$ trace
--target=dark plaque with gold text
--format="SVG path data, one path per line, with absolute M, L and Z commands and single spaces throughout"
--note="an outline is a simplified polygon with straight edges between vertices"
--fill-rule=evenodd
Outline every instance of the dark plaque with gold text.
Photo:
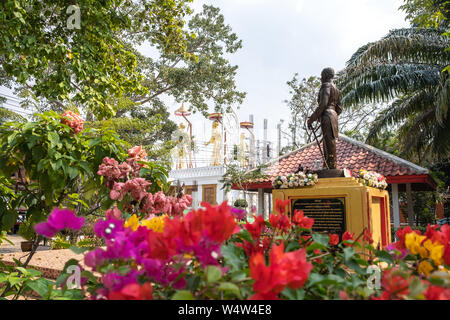
M 314 199 L 293 199 L 292 204 L 293 212 L 296 210 L 302 210 L 306 216 L 314 219 L 313 231 L 327 233 L 335 233 L 342 235 L 345 231 L 345 198 L 318 198 Z

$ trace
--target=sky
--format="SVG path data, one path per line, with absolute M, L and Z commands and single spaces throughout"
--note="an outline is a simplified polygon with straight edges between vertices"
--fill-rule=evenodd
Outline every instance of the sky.
M 345 63 L 358 48 L 369 42 L 376 41 L 384 36 L 392 29 L 408 27 L 404 13 L 398 10 L 403 1 L 399 0 L 228 0 L 194 0 L 192 7 L 196 13 L 200 11 L 203 4 L 210 4 L 220 8 L 226 22 L 243 42 L 243 48 L 228 57 L 232 65 L 238 65 L 236 80 L 238 90 L 247 92 L 247 96 L 243 104 L 236 110 L 241 122 L 248 120 L 250 114 L 254 114 L 255 133 L 261 140 L 264 117 L 269 120 L 269 140 L 275 142 L 277 138 L 276 127 L 280 119 L 284 119 L 284 131 L 287 131 L 287 123 L 289 119 L 289 109 L 283 101 L 290 98 L 287 83 L 297 72 L 300 78 L 319 75 L 324 67 L 333 67 L 337 72 L 345 67 Z M 194 122 L 194 135 L 205 136 L 202 140 L 209 139 L 210 124 L 199 116 L 192 116 Z M 180 105 L 172 103 L 172 113 Z M 172 115 L 173 120 L 181 121 Z
M 358 48 L 369 42 L 375 41 L 386 35 L 392 29 L 406 27 L 405 14 L 398 10 L 403 0 L 194 0 L 191 6 L 196 14 L 201 11 L 203 4 L 213 5 L 220 8 L 226 22 L 243 42 L 243 48 L 227 57 L 232 65 L 238 65 L 236 80 L 238 90 L 246 92 L 247 96 L 243 104 L 238 107 L 234 106 L 240 121 L 248 121 L 250 113 L 254 115 L 255 133 L 257 139 L 263 139 L 263 120 L 268 119 L 268 139 L 276 145 L 277 137 L 276 127 L 280 120 L 284 119 L 283 130 L 286 131 L 290 116 L 289 110 L 284 101 L 290 98 L 287 83 L 297 72 L 300 78 L 320 75 L 322 68 L 333 67 L 337 72 L 345 67 L 346 62 Z M 210 140 L 211 122 L 198 114 L 192 116 L 194 136 L 201 141 Z M 179 123 L 181 119 L 175 116 L 174 111 L 181 106 L 168 97 L 167 102 L 172 119 Z M 152 55 L 154 49 L 149 46 L 144 46 L 139 49 L 144 54 Z M 11 91 L 3 88 L 1 93 L 12 95 Z M 13 98 L 10 102 L 17 105 L 19 100 Z M 287 140 L 283 139 L 283 143 L 287 144 Z

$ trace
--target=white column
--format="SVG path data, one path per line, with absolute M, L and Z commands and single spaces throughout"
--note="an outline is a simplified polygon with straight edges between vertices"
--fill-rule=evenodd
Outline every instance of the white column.
M 192 209 L 197 210 L 198 208 L 198 191 L 193 191 L 192 194 Z
M 398 184 L 392 184 L 392 199 L 393 209 L 394 225 L 394 229 L 395 229 L 399 228 L 400 224 L 400 216 L 399 203 L 398 188 Z
M 407 185 L 406 183 L 407 202 L 408 219 L 408 223 L 411 227 L 414 226 L 415 222 L 414 217 L 413 198 L 412 199 L 411 185 L 409 182 Z
M 262 188 L 258 189 L 258 215 L 263 215 L 264 217 L 264 209 L 265 205 L 264 196 L 264 189 L 260 189 Z

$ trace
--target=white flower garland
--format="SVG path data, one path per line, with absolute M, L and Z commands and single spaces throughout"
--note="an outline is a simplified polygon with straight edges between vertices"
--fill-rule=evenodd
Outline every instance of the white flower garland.
M 388 185 L 384 176 L 378 173 L 373 171 L 369 171 L 362 169 L 355 173 L 355 178 L 357 178 L 359 182 L 367 186 L 382 189 L 382 190 L 386 189 Z
M 309 173 L 305 174 L 304 172 L 300 172 L 296 174 L 292 174 L 285 176 L 277 176 L 272 182 L 273 188 L 277 189 L 298 188 L 308 186 L 312 186 L 318 183 L 318 175 Z

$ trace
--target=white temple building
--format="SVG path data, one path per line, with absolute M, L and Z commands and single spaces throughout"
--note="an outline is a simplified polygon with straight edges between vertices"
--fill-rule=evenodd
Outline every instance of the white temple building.
M 204 123 L 195 122 L 195 129 L 188 117 L 192 114 L 182 105 L 174 114 L 185 119 L 180 124 L 172 139 L 178 143 L 172 154 L 173 162 L 173 170 L 168 174 L 173 184 L 183 186 L 186 194 L 192 195 L 194 209 L 199 207 L 201 202 L 207 202 L 215 205 L 227 200 L 231 206 L 235 200 L 246 198 L 248 205 L 248 210 L 258 210 L 258 202 L 257 193 L 249 192 L 245 198 L 243 191 L 233 190 L 227 193 L 223 188 L 222 178 L 225 173 L 227 165 L 234 164 L 245 170 L 255 168 L 258 164 L 266 162 L 276 156 L 271 154 L 272 144 L 267 141 L 267 120 L 264 120 L 265 134 L 265 139 L 260 142 L 255 139 L 253 128 L 253 116 L 250 116 L 250 121 L 243 122 L 239 121 L 237 114 L 233 111 L 225 113 L 213 113 L 209 115 L 209 120 L 205 118 Z M 194 131 L 198 135 L 193 135 Z

